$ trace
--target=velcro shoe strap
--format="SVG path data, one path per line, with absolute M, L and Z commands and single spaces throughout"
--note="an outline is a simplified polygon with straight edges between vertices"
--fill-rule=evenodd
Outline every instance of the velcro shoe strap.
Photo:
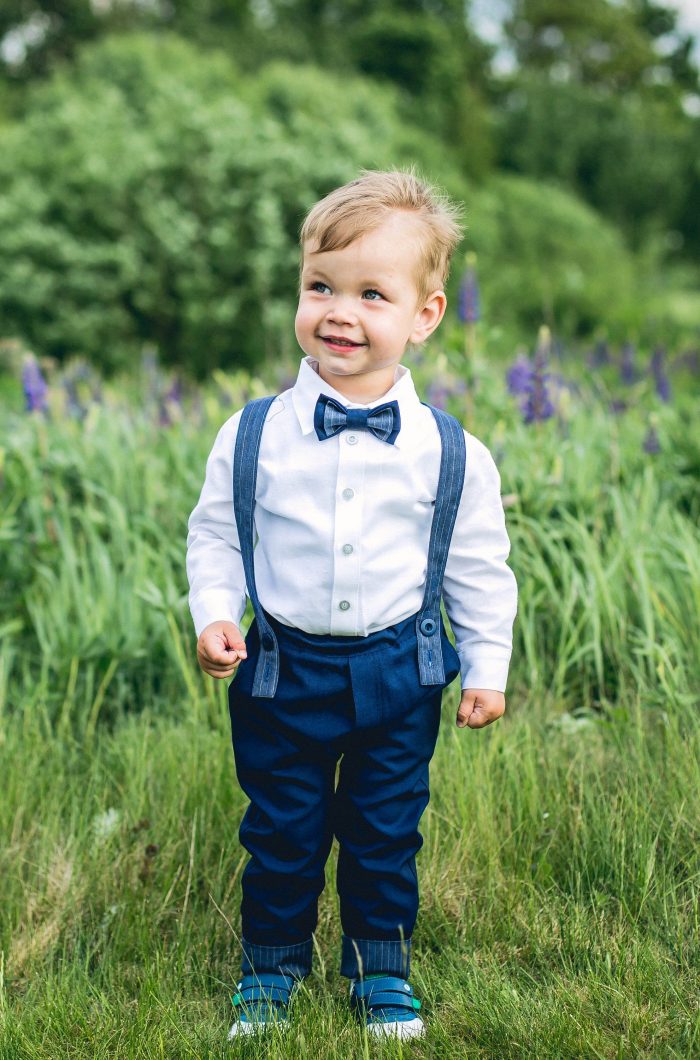
M 287 1004 L 296 981 L 290 976 L 273 973 L 259 973 L 255 975 L 246 975 L 242 978 L 239 988 L 239 995 L 245 1003 L 262 1000 Z
M 359 1003 L 369 1009 L 391 1006 L 413 1009 L 413 991 L 409 984 L 401 978 L 387 976 L 355 982 L 353 993 Z
M 256 986 L 240 990 L 240 996 L 244 1004 L 256 1001 L 277 1002 L 285 1004 L 289 1001 L 290 992 L 286 990 L 275 987 L 262 987 Z

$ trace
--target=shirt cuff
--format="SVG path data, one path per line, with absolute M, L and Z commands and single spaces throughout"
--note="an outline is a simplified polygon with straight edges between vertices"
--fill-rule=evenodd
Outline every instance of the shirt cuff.
M 188 601 L 193 620 L 197 638 L 210 623 L 217 621 L 229 621 L 239 627 L 246 608 L 246 596 L 224 590 L 204 590 Z
M 461 671 L 461 688 L 488 689 L 505 693 L 510 660 L 512 652 L 482 653 L 476 654 L 472 651 L 457 649 L 459 654 Z

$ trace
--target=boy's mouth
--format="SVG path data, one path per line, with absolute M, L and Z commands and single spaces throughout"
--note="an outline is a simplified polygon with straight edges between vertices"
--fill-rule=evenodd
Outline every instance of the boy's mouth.
M 366 344 L 356 342 L 339 336 L 329 335 L 321 335 L 320 337 L 325 344 L 332 348 L 349 349 L 358 348 Z

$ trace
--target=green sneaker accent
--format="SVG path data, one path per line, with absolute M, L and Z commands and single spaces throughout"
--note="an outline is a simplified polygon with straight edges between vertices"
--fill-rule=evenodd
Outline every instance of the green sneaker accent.
M 242 999 L 240 994 L 238 993 L 232 996 L 232 1003 L 234 1006 L 238 1006 L 242 1003 Z
M 421 1002 L 419 999 L 414 998 L 412 1001 L 413 1007 L 416 1011 L 421 1009 Z

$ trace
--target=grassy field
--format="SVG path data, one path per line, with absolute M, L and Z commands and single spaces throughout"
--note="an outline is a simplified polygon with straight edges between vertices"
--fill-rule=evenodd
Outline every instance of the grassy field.
M 447 690 L 419 868 L 422 897 L 412 979 L 424 1006 L 429 1035 L 411 1046 L 369 1042 L 347 1013 L 346 982 L 338 976 L 338 924 L 331 863 L 321 907 L 315 972 L 296 1000 L 293 1027 L 285 1036 L 233 1045 L 225 1042 L 237 972 L 239 879 L 245 859 L 236 835 L 245 802 L 235 783 L 225 688 L 197 670 L 184 567 L 186 525 L 217 428 L 250 394 L 271 392 L 279 381 L 227 376 L 164 404 L 164 380 L 117 380 L 79 418 L 70 416 L 54 386 L 50 416 L 26 415 L 11 382 L 5 386 L 0 445 L 0 881 L 0 1058 L 292 1057 L 690 1057 L 700 1054 L 700 714 L 698 710 L 700 627 L 699 447 L 691 426 L 698 378 L 678 369 L 671 400 L 661 400 L 645 378 L 626 393 L 626 409 L 611 410 L 619 389 L 608 366 L 559 391 L 555 418 L 527 426 L 504 388 L 503 372 L 482 364 L 473 427 L 498 461 L 520 597 L 506 718 L 483 732 L 455 730 L 458 687 Z M 449 408 L 459 414 L 463 401 L 452 353 L 439 361 Z M 414 365 L 418 386 L 427 382 L 428 365 Z

